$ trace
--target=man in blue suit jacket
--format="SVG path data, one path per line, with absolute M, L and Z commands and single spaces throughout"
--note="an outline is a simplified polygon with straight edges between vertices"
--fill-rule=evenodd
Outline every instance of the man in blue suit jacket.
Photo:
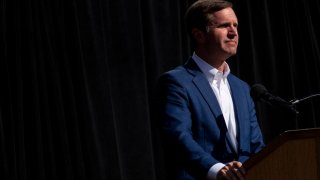
M 238 21 L 230 3 L 222 0 L 199 0 L 190 7 L 186 14 L 186 21 L 188 30 L 195 45 L 195 50 L 191 58 L 183 65 L 163 74 L 159 79 L 157 99 L 161 130 L 165 152 L 165 159 L 167 170 L 167 179 L 244 179 L 245 171 L 241 164 L 251 156 L 261 150 L 264 146 L 262 134 L 256 117 L 254 104 L 250 96 L 248 84 L 231 74 L 226 60 L 231 56 L 236 54 L 238 42 L 238 33 L 237 29 Z

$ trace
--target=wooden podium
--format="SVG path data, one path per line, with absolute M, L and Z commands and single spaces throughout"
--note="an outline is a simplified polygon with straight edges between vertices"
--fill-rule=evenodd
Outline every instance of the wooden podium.
M 286 131 L 273 141 L 265 148 L 258 153 L 254 155 L 247 161 L 243 165 L 247 171 L 246 180 L 320 180 L 320 128 L 316 128 L 312 129 L 308 129 L 294 130 Z

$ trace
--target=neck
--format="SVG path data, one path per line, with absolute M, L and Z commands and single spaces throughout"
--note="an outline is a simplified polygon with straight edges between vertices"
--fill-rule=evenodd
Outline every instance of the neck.
M 222 72 L 224 72 L 225 68 L 225 64 L 226 58 L 222 58 L 218 56 L 213 53 L 210 53 L 210 54 L 206 52 L 197 50 L 194 52 L 202 59 L 215 68 Z

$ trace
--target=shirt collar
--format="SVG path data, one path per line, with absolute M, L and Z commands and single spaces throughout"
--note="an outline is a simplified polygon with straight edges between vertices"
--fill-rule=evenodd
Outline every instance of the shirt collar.
M 215 80 L 219 81 L 222 79 L 226 79 L 229 74 L 230 74 L 230 70 L 229 66 L 225 61 L 225 68 L 224 72 L 222 72 L 212 66 L 202 59 L 194 52 L 192 58 L 196 63 L 199 67 L 200 69 L 205 75 L 210 83 L 212 83 L 214 79 Z

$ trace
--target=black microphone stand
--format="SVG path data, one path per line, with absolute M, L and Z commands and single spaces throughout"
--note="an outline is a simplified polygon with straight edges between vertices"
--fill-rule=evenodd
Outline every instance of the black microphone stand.
M 299 100 L 297 99 L 290 100 L 289 102 L 293 105 L 297 104 L 301 102 L 309 99 L 315 97 L 320 96 L 320 94 L 314 94 L 309 96 L 308 96 Z
M 297 130 L 298 127 L 298 119 L 299 111 L 297 111 L 295 106 L 300 103 L 310 99 L 314 97 L 320 96 L 320 94 L 313 94 L 311 95 L 310 95 L 301 99 L 293 99 L 289 101 L 290 105 L 295 112 L 295 124 Z

